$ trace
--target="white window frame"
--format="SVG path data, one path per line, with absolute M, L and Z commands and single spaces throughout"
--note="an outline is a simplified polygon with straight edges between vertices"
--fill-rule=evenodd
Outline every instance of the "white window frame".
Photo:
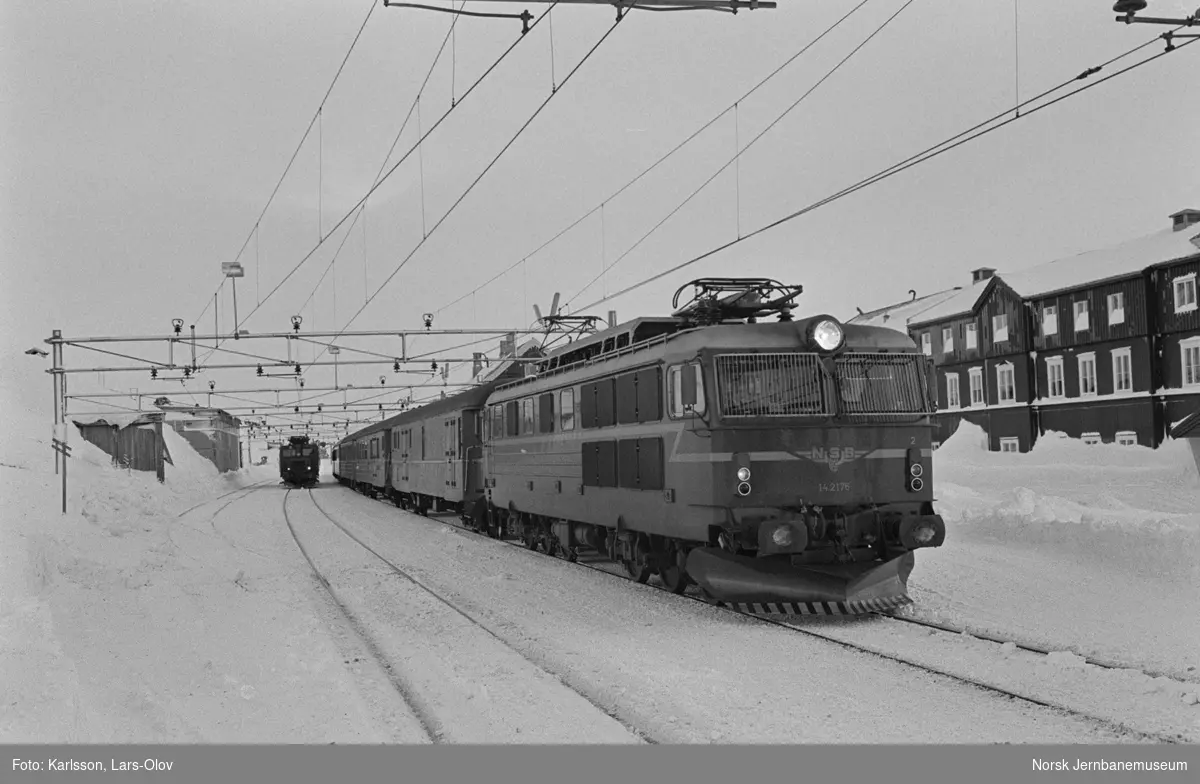
M 986 389 L 984 385 L 984 375 L 982 367 L 973 367 L 968 370 L 969 378 L 970 407 L 981 406 L 986 405 Z M 976 380 L 978 380 L 979 399 L 976 401 Z
M 1008 329 L 1007 314 L 998 314 L 992 317 L 993 339 L 993 343 L 998 343 L 1007 342 L 1009 338 L 1008 333 Z
M 1020 451 L 1019 438 L 1015 437 L 1004 437 L 999 439 L 1000 451 L 1007 453 L 1016 453 Z
M 1092 445 L 1097 445 L 1102 443 L 1101 435 L 1097 432 L 1086 432 L 1081 434 L 1081 439 L 1085 444 Z
M 1065 383 L 1064 360 L 1063 356 L 1055 356 L 1046 358 L 1047 376 L 1047 397 L 1051 399 L 1061 399 L 1066 397 L 1065 392 Z M 1055 381 L 1053 369 L 1057 369 L 1057 377 L 1058 387 L 1057 394 L 1055 394 Z
M 1056 336 L 1059 330 L 1058 323 L 1058 305 L 1050 305 L 1042 307 L 1042 335 L 1045 337 Z
M 996 366 L 997 387 L 998 403 L 1008 403 L 1016 401 L 1015 369 L 1011 362 L 1005 362 Z M 1011 388 L 1011 396 L 1004 397 L 1006 386 Z M 1007 375 L 1010 383 L 1006 385 L 1003 380 L 1003 375 Z
M 1080 397 L 1096 397 L 1098 388 L 1095 356 L 1095 352 L 1088 352 L 1077 356 L 1079 379 L 1078 377 Z M 1091 369 L 1091 391 L 1085 391 L 1085 380 L 1084 365 L 1090 363 Z
M 930 332 L 927 331 L 922 333 L 921 340 L 922 353 L 928 356 L 932 356 L 932 340 Z
M 1128 392 L 1133 392 L 1133 381 L 1131 348 L 1127 347 L 1112 350 L 1113 393 Z M 1119 364 L 1122 359 L 1125 361 L 1126 368 L 1128 369 L 1127 382 L 1127 386 L 1120 386 L 1121 377 L 1118 371 Z
M 1074 332 L 1088 331 L 1090 324 L 1089 305 L 1087 299 L 1074 301 L 1072 306 L 1073 312 L 1073 316 Z
M 970 323 L 965 325 L 965 347 L 969 350 L 975 350 L 978 348 L 977 327 L 976 323 Z
M 1125 323 L 1124 306 L 1124 292 L 1116 292 L 1111 294 L 1107 295 L 1106 299 L 1108 314 L 1108 322 L 1109 326 L 1121 324 Z
M 1174 296 L 1174 309 L 1177 314 L 1197 310 L 1198 305 L 1197 286 L 1197 275 L 1193 272 L 1172 279 L 1172 288 Z
M 1180 342 L 1181 370 L 1181 386 L 1185 387 L 1200 386 L 1200 336 L 1185 339 Z M 1196 362 L 1192 363 L 1191 368 L 1192 378 L 1188 380 L 1188 355 L 1195 351 Z
M 1138 445 L 1137 435 L 1135 431 L 1118 431 L 1115 436 L 1115 440 L 1118 445 L 1125 446 L 1134 446 Z
M 953 327 L 943 327 L 942 332 L 943 348 L 942 346 L 943 353 L 951 353 L 954 349 L 954 344 Z
M 961 389 L 958 373 L 946 373 L 945 377 L 947 392 L 947 409 L 961 409 Z

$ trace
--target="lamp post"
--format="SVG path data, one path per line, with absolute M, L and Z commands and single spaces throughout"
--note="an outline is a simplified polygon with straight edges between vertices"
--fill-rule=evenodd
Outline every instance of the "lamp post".
M 338 387 L 338 356 L 340 353 L 340 348 L 335 345 L 329 347 L 328 352 L 334 356 L 335 378 L 335 392 Z
M 222 272 L 226 278 L 232 279 L 233 293 L 233 303 L 235 320 L 234 331 L 234 340 L 239 339 L 239 334 L 236 301 L 236 278 L 244 276 L 244 271 L 239 262 L 226 262 L 222 264 Z

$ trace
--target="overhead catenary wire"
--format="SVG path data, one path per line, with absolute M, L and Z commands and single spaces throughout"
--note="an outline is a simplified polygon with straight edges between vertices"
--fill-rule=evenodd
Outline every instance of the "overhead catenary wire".
M 376 7 L 376 0 L 369 0 L 369 9 L 360 27 L 336 72 L 316 111 L 305 130 L 283 173 L 280 177 L 247 238 L 235 257 L 235 261 L 239 260 L 260 225 L 262 220 L 296 160 L 315 123 L 317 123 L 323 108 L 332 92 Z M 205 308 L 195 321 L 199 321 L 207 311 L 207 304 Z
M 387 163 L 400 137 L 416 106 L 415 99 L 400 131 L 393 142 L 392 147 L 381 168 L 381 174 L 377 176 L 373 184 L 367 191 L 326 234 L 324 238 L 308 251 L 305 255 L 240 323 L 246 323 L 309 259 L 353 216 L 357 220 L 360 213 L 365 211 L 366 203 L 378 188 L 391 177 L 408 158 L 447 118 L 453 110 L 462 104 L 463 100 L 477 88 L 508 56 L 526 36 L 521 36 L 514 41 L 460 97 L 457 105 L 442 115 L 405 153 L 391 168 L 387 168 Z M 449 30 L 439 49 L 439 57 L 449 38 Z M 426 84 L 434 70 L 432 65 L 425 78 Z M 425 89 L 423 84 L 417 95 Z M 217 345 L 227 340 L 223 337 Z M 438 62 L 435 56 L 434 66 Z
M 387 286 L 437 229 L 441 226 L 506 152 L 529 127 L 559 92 L 551 93 L 537 108 L 503 147 L 433 226 L 429 232 L 395 268 L 366 302 L 342 328 L 342 332 L 348 328 Z M 623 13 L 587 52 L 564 78 L 560 86 L 565 86 L 578 71 L 610 36 L 625 17 Z M 530 25 L 530 32 L 546 17 L 545 13 Z
M 861 0 L 858 4 L 778 66 L 735 101 L 702 125 L 690 135 L 613 193 L 530 252 L 490 278 L 486 282 L 435 310 L 435 314 L 439 314 L 458 303 L 483 290 L 497 280 L 512 271 L 525 260 L 534 256 L 572 230 L 656 169 L 731 111 L 738 104 L 746 100 L 796 60 L 831 33 L 871 0 Z
M 622 261 L 698 195 L 730 166 L 739 161 L 742 155 L 752 147 L 838 71 L 915 1 L 908 0 L 904 4 L 831 68 L 813 85 L 790 105 L 731 158 L 719 168 L 670 212 L 641 237 L 629 248 L 582 288 L 565 301 L 571 303 L 605 276 L 610 269 Z M 604 293 L 606 299 L 608 295 L 606 283 Z M 737 237 L 741 238 L 740 225 Z
M 1192 39 L 1186 43 L 1135 63 L 1068 93 L 982 130 L 977 130 L 995 120 L 1070 84 L 1098 72 L 1102 66 L 1092 68 L 1035 98 L 1020 103 L 997 116 L 909 158 L 790 214 L 758 228 L 742 237 L 721 245 L 582 307 L 586 310 L 636 290 L 803 215 L 965 144 L 1106 82 L 1193 43 L 1200 39 Z M 1114 62 L 1155 42 L 1156 38 L 1108 61 L 1104 65 Z

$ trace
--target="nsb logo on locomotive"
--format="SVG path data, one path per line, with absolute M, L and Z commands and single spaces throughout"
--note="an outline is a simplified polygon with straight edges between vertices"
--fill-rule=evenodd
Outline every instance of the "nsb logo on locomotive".
M 826 464 L 831 472 L 836 473 L 842 465 L 852 462 L 868 454 L 869 449 L 857 450 L 853 446 L 841 447 L 826 447 L 813 446 L 807 455 L 800 454 L 813 462 Z

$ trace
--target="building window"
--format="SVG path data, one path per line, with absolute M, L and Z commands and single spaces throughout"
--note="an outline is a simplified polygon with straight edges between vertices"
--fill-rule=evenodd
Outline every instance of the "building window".
M 983 369 L 977 367 L 969 369 L 969 378 L 971 401 L 971 406 L 979 406 L 984 405 Z
M 1113 387 L 1115 392 L 1127 392 L 1132 391 L 1131 348 L 1120 348 L 1112 351 L 1113 373 Z
M 1192 311 L 1197 309 L 1197 289 L 1196 272 L 1173 279 L 1175 313 Z
M 973 350 L 977 349 L 977 326 L 974 322 L 966 325 L 965 332 L 965 345 L 968 350 Z
M 1042 333 L 1045 337 L 1058 335 L 1058 310 L 1057 306 L 1047 306 L 1042 309 Z
M 1089 319 L 1088 302 L 1084 300 L 1074 302 L 1074 331 L 1085 331 L 1089 329 Z
M 1011 363 L 1005 363 L 997 366 L 996 370 L 997 376 L 997 384 L 998 400 L 1002 403 L 1015 401 L 1015 381 L 1014 368 Z
M 575 423 L 574 400 L 574 389 L 565 389 L 560 392 L 560 431 L 569 431 L 574 430 Z
M 1063 357 L 1059 356 L 1046 359 L 1047 375 L 1048 398 L 1063 398 L 1065 394 L 1064 372 L 1063 365 Z
M 947 391 L 947 408 L 952 409 L 957 409 L 961 407 L 959 377 L 958 373 L 949 373 L 945 375 Z
M 931 333 L 926 332 L 921 334 L 921 341 L 922 351 L 925 355 L 930 356 L 932 355 Z
M 1181 351 L 1181 366 L 1183 386 L 1189 386 L 1200 385 L 1200 337 L 1194 337 L 1181 341 L 1180 345 Z
M 953 329 L 950 327 L 946 327 L 942 329 L 942 338 L 943 344 L 942 349 L 944 353 L 952 353 L 954 348 Z
M 1083 396 L 1095 395 L 1097 391 L 1096 382 L 1096 366 L 1094 353 L 1080 354 L 1078 358 L 1079 373 L 1080 395 Z
M 1122 292 L 1118 292 L 1107 296 L 1108 317 L 1108 322 L 1110 326 L 1121 324 L 1125 322 L 1124 307 L 1124 296 Z
M 1085 444 L 1092 445 L 1102 444 L 1100 434 L 1096 432 L 1087 432 L 1082 434 L 1081 439 Z
M 1138 443 L 1136 431 L 1120 431 L 1116 433 L 1116 444 L 1123 446 L 1136 446 Z
M 1015 437 L 1005 437 L 1000 439 L 1000 451 L 1015 453 L 1020 451 L 1019 443 L 1019 439 Z
M 1000 314 L 992 317 L 993 335 L 993 342 L 996 343 L 1006 342 L 1008 339 L 1008 326 L 1006 314 Z

